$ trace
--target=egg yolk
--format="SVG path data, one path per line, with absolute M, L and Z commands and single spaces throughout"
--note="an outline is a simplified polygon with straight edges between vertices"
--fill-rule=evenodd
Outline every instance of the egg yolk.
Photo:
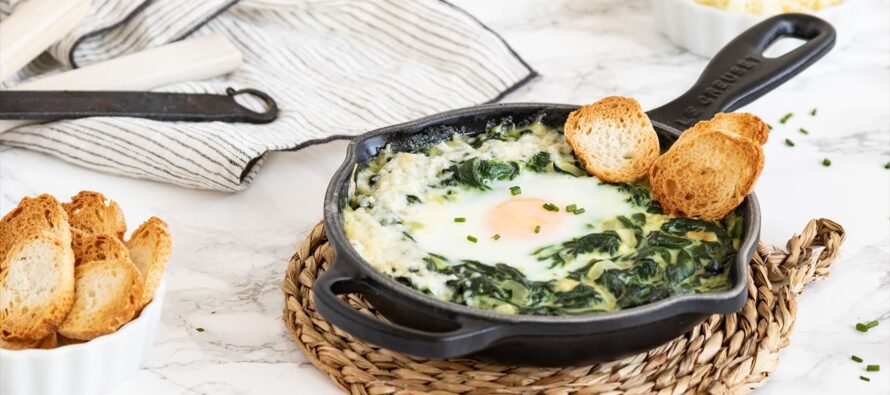
M 562 221 L 564 215 L 562 211 L 556 212 L 547 210 L 543 207 L 547 202 L 539 199 L 529 198 L 524 198 L 503 202 L 489 212 L 487 218 L 487 226 L 495 233 L 507 238 L 522 239 L 528 238 L 555 230 Z M 536 227 L 540 227 L 537 232 Z

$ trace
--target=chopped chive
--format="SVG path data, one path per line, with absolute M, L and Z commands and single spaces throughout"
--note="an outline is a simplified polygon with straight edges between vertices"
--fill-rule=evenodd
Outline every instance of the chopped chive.
M 866 370 L 866 371 L 871 372 L 875 372 L 880 371 L 880 365 L 867 365 Z
M 811 117 L 812 116 L 816 116 L 817 114 L 817 108 L 813 108 L 810 112 Z
M 205 329 L 201 327 L 197 327 L 196 330 L 198 332 L 204 332 L 205 330 Z
M 455 219 L 454 217 L 454 222 L 457 223 L 462 223 L 466 222 L 466 218 L 462 217 L 456 217 Z
M 575 204 L 571 204 L 567 206 L 566 205 L 565 211 L 566 209 L 566 212 L 574 213 L 577 209 L 577 205 Z
M 856 329 L 861 332 L 866 332 L 871 329 L 879 325 L 879 322 L 875 320 L 865 323 L 857 323 L 856 325 Z
M 541 227 L 540 225 L 536 225 L 534 229 L 534 233 L 540 233 Z
M 870 382 L 870 378 L 863 376 L 859 376 L 859 379 L 863 381 Z
M 500 239 L 502 237 L 498 234 L 494 234 L 492 237 L 492 239 L 496 241 Z
M 471 235 L 468 235 L 467 238 L 467 240 L 473 243 L 475 243 L 479 240 L 477 238 Z
M 803 128 L 799 128 L 799 132 L 802 134 L 807 135 L 809 134 L 809 131 L 807 129 Z
M 572 212 L 576 215 L 579 215 L 585 212 L 586 210 L 583 208 L 579 208 Z
M 884 165 L 884 169 L 890 169 L 890 162 L 888 162 Z
M 785 124 L 793 115 L 793 113 L 789 112 L 781 118 L 779 122 L 782 124 Z
M 514 186 L 509 188 L 511 195 L 515 196 L 521 194 L 521 188 L 518 186 Z
M 863 360 L 862 358 L 855 355 L 852 355 L 851 358 L 852 361 L 859 363 L 863 362 Z
M 773 128 L 774 127 L 770 124 L 767 124 L 769 130 L 772 130 Z
M 557 212 L 559 211 L 559 207 L 551 203 L 545 203 L 543 206 L 543 208 L 549 211 Z
M 790 147 L 794 147 L 795 145 L 795 143 L 791 140 L 786 138 L 784 142 L 786 143 L 784 144 Z
M 825 158 L 824 160 L 823 158 L 822 165 L 826 167 L 827 167 L 831 166 L 831 162 L 832 163 L 830 159 Z

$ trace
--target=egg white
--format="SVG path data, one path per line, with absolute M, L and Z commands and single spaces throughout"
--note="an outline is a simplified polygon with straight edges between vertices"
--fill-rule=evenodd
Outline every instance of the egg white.
M 532 254 L 538 248 L 566 241 L 596 231 L 595 226 L 605 220 L 620 215 L 628 215 L 641 210 L 625 202 L 627 195 L 620 192 L 613 187 L 602 184 L 594 177 L 575 177 L 559 173 L 545 173 L 523 172 L 513 180 L 493 182 L 490 190 L 461 190 L 453 199 L 441 201 L 434 200 L 410 206 L 403 217 L 404 223 L 410 224 L 411 236 L 422 250 L 445 256 L 452 261 L 473 260 L 491 265 L 503 263 L 519 269 L 531 280 L 542 281 L 564 278 L 568 272 L 585 263 L 580 262 L 564 267 L 548 268 L 549 263 L 540 261 Z M 503 237 L 497 240 L 493 239 L 495 232 L 486 223 L 487 216 L 499 205 L 512 199 L 538 199 L 556 205 L 563 213 L 566 206 L 573 204 L 586 210 L 581 215 L 567 214 L 555 229 L 542 229 L 542 233 L 519 239 Z M 512 186 L 520 186 L 522 193 L 514 197 L 510 192 Z M 466 222 L 455 222 L 455 218 L 465 218 Z M 468 241 L 468 236 L 475 237 L 476 242 Z

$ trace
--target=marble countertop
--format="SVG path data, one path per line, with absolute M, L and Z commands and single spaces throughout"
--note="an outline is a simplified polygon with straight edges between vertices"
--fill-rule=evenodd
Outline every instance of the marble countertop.
M 155 346 L 143 371 L 116 389 L 112 394 L 335 394 L 340 392 L 310 365 L 292 343 L 281 319 L 283 297 L 279 288 L 288 258 L 309 229 L 320 219 L 324 187 L 344 156 L 345 142 L 335 142 L 294 152 L 271 154 L 250 189 L 237 194 L 198 191 L 93 172 L 42 154 L 6 147 L 0 148 L 0 210 L 7 213 L 21 197 L 47 192 L 65 198 L 83 189 L 102 191 L 123 206 L 131 229 L 152 214 L 169 222 L 175 239 L 172 259 L 167 271 L 167 297 Z M 890 2 L 882 0 L 872 2 L 859 34 L 847 48 L 837 48 L 815 66 L 747 108 L 776 126 L 766 147 L 767 163 L 756 190 L 763 210 L 763 240 L 781 245 L 812 218 L 826 217 L 845 225 L 849 236 L 828 280 L 810 286 L 799 300 L 797 325 L 788 348 L 781 352 L 779 368 L 760 393 L 889 393 L 890 385 L 890 171 L 883 169 L 890 158 Z M 696 78 L 707 61 L 675 47 L 655 30 L 648 1 L 456 0 L 458 4 L 497 31 L 542 75 L 503 100 L 582 103 L 613 94 L 633 96 L 650 109 L 682 93 Z M 885 367 L 867 383 L 857 379 L 864 367 L 848 360 L 853 353 Z M 854 330 L 855 322 L 880 319 L 880 326 L 866 334 Z M 784 126 L 776 121 L 789 111 L 797 114 Z M 797 143 L 792 149 L 782 142 L 787 136 Z M 830 168 L 820 165 L 824 157 L 832 160 Z M 796 131 L 803 126 L 811 132 L 807 137 Z M 817 117 L 807 114 L 811 108 L 819 108 Z

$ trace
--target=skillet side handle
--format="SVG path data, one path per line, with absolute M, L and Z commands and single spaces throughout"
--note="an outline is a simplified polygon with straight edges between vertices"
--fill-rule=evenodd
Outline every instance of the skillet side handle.
M 696 83 L 680 97 L 662 106 L 648 112 L 650 118 L 672 127 L 679 133 L 700 121 L 712 118 L 716 113 L 733 111 L 753 101 L 774 89 L 807 68 L 831 50 L 835 43 L 836 35 L 834 28 L 822 19 L 804 14 L 782 14 L 767 19 L 744 32 L 729 43 L 711 60 Z M 762 53 L 781 37 L 793 37 L 807 41 L 803 45 L 777 58 L 765 58 Z
M 461 321 L 458 328 L 447 332 L 434 332 L 421 330 L 383 321 L 375 317 L 358 311 L 337 296 L 341 294 L 371 292 L 365 285 L 363 280 L 344 264 L 335 262 L 331 268 L 320 276 L 313 285 L 313 296 L 317 310 L 325 319 L 356 337 L 378 346 L 399 352 L 425 358 L 452 358 L 480 351 L 502 337 L 502 326 L 473 321 Z

